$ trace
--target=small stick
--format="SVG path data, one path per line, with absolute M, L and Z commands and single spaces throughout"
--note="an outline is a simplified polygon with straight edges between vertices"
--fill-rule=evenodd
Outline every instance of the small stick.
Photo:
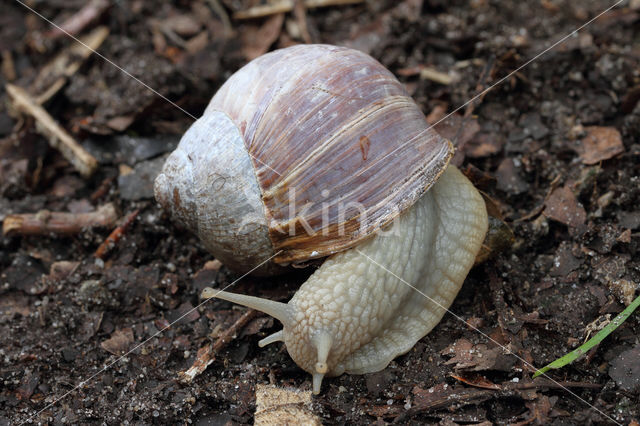
M 6 216 L 3 223 L 3 235 L 9 236 L 20 235 L 46 235 L 50 233 L 64 235 L 68 235 L 77 234 L 88 228 L 100 227 L 105 228 L 111 227 L 116 223 L 118 216 L 115 207 L 111 202 L 100 207 L 96 211 L 85 213 L 81 213 L 51 212 L 46 210 L 42 210 L 34 214 L 16 214 Z
M 11 50 L 5 49 L 7 50 L 2 50 L 1 54 L 2 58 L 2 72 L 4 76 L 7 81 L 14 81 L 17 77 L 17 76 Z
M 28 90 L 35 98 L 37 103 L 43 104 L 53 97 L 66 83 L 69 78 L 74 75 L 89 56 L 100 47 L 109 34 L 109 29 L 105 26 L 101 26 L 96 28 L 89 33 L 79 38 L 80 42 L 72 44 L 55 57 L 42 68 L 35 80 L 30 86 Z
M 225 37 L 231 37 L 233 34 L 233 28 L 231 22 L 227 13 L 223 6 L 220 4 L 219 0 L 208 0 L 209 5 L 215 14 L 219 17 L 222 22 L 225 33 Z
M 94 0 L 87 3 L 74 14 L 67 19 L 57 27 L 54 28 L 44 35 L 50 38 L 53 39 L 69 34 L 74 35 L 79 33 L 88 25 L 104 13 L 111 4 L 106 0 Z
M 115 228 L 105 240 L 98 248 L 94 254 L 94 257 L 101 259 L 103 259 L 108 253 L 117 243 L 122 237 L 138 215 L 141 210 L 137 209 L 128 215 L 124 220 L 122 224 Z
M 598 389 L 603 385 L 580 382 L 562 382 L 554 383 L 550 381 L 536 381 L 531 383 L 511 383 L 501 384 L 501 390 L 495 390 L 468 388 L 446 391 L 440 395 L 436 395 L 428 401 L 424 403 L 419 403 L 415 406 L 405 411 L 395 418 L 393 423 L 398 423 L 403 422 L 416 415 L 438 410 L 449 409 L 454 406 L 457 409 L 470 404 L 477 404 L 492 399 L 518 397 L 521 390 L 536 389 L 561 389 L 572 387 L 590 389 Z
M 303 41 L 308 44 L 312 43 L 312 40 L 308 30 L 306 11 L 306 8 L 303 0 L 294 0 L 294 6 L 293 13 L 299 28 Z
M 421 80 L 430 80 L 443 85 L 450 85 L 453 80 L 451 76 L 447 73 L 439 71 L 432 67 L 425 66 L 421 67 L 419 75 Z
M 267 16 L 276 14 L 289 12 L 293 9 L 295 1 L 293 0 L 282 0 L 282 1 L 261 6 L 257 6 L 241 11 L 234 13 L 233 17 L 236 19 L 249 19 Z M 366 0 L 305 0 L 303 5 L 307 8 L 327 7 L 328 6 L 357 4 L 362 3 Z
M 36 129 L 42 134 L 47 137 L 51 146 L 59 150 L 62 154 L 80 173 L 83 177 L 90 177 L 97 168 L 98 164 L 96 159 L 77 143 L 74 138 L 61 127 L 48 112 L 37 103 L 25 90 L 18 86 L 10 84 L 6 84 L 6 89 L 16 110 L 32 116 L 36 121 Z
M 90 200 L 94 203 L 107 194 L 115 180 L 116 180 L 116 176 L 112 176 L 104 179 L 96 190 L 90 195 Z
M 206 370 L 209 365 L 214 362 L 216 353 L 234 339 L 239 329 L 243 328 L 250 320 L 257 316 L 258 312 L 252 309 L 246 312 L 212 344 L 210 343 L 199 349 L 195 360 L 193 364 L 188 370 L 179 373 L 180 380 L 186 383 L 190 383 L 197 376 Z

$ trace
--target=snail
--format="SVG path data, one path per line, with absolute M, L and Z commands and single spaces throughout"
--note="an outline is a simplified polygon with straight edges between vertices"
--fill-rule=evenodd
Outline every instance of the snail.
M 383 370 L 396 356 L 407 352 L 438 323 L 456 296 L 478 253 L 487 229 L 487 214 L 483 199 L 466 177 L 449 162 L 454 150 L 451 143 L 436 133 L 427 123 L 422 112 L 392 73 L 370 56 L 356 50 L 328 45 L 300 45 L 270 52 L 252 61 L 231 76 L 213 97 L 202 116 L 189 128 L 155 180 L 155 198 L 176 219 L 198 235 L 207 250 L 230 268 L 243 273 L 261 265 L 254 273 L 265 275 L 284 272 L 288 266 L 326 258 L 287 303 L 205 288 L 201 297 L 215 297 L 262 311 L 281 321 L 284 329 L 259 341 L 259 347 L 282 340 L 295 363 L 312 375 L 312 391 L 319 393 L 323 377 L 346 373 L 361 374 Z

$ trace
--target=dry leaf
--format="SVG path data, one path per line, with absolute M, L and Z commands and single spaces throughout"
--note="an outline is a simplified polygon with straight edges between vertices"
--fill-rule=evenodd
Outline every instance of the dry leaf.
M 112 334 L 110 338 L 106 340 L 101 343 L 101 347 L 105 350 L 115 355 L 121 355 L 125 353 L 129 348 L 130 344 L 134 342 L 134 337 L 133 332 L 131 328 L 126 328 L 117 330 Z
M 252 60 L 262 55 L 268 51 L 270 46 L 277 40 L 280 34 L 284 20 L 284 14 L 280 13 L 272 16 L 267 19 L 261 27 L 246 26 L 242 32 L 243 46 L 242 50 L 248 61 Z
M 543 214 L 549 218 L 562 223 L 571 227 L 581 227 L 586 222 L 586 211 L 578 201 L 569 187 L 566 186 L 557 188 L 553 191 L 545 202 L 545 207 Z
M 605 160 L 609 159 L 625 151 L 620 133 L 617 129 L 610 127 L 591 126 L 585 128 L 587 135 L 582 139 L 582 143 L 579 152 L 583 163 L 587 165 L 593 165 Z
M 441 352 L 442 355 L 453 355 L 453 358 L 446 362 L 445 365 L 455 365 L 454 370 L 483 371 L 488 370 L 511 371 L 512 367 L 515 362 L 515 358 L 506 353 L 499 347 L 489 348 L 484 344 L 473 345 L 469 340 L 461 338 Z

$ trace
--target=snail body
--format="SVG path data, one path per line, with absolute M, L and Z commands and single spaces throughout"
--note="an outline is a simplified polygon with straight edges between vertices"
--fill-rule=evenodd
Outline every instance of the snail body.
M 175 217 L 199 235 L 208 250 L 230 267 L 243 272 L 262 263 L 259 274 L 281 273 L 286 265 L 327 257 L 287 304 L 244 295 L 205 289 L 202 297 L 216 297 L 263 311 L 279 319 L 284 329 L 260 341 L 261 346 L 282 340 L 295 363 L 313 375 L 313 391 L 318 393 L 324 375 L 359 374 L 383 370 L 394 357 L 406 352 L 436 325 L 455 298 L 481 246 L 488 225 L 483 198 L 461 172 L 448 164 L 453 152 L 451 144 L 428 127 L 421 112 L 392 74 L 370 56 L 353 50 L 323 45 L 305 45 L 279 50 L 256 59 L 232 76 L 212 99 L 203 116 L 185 134 L 175 152 L 168 159 L 155 184 L 156 199 Z

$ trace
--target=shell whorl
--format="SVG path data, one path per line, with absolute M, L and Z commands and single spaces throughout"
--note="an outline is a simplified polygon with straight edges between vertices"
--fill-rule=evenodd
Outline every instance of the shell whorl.
M 238 127 L 252 161 L 262 196 L 269 234 L 274 250 L 283 250 L 274 260 L 278 263 L 300 262 L 329 255 L 346 249 L 371 236 L 376 229 L 387 224 L 409 207 L 434 183 L 446 167 L 453 151 L 451 144 L 428 126 L 421 111 L 395 77 L 375 59 L 356 50 L 326 45 L 300 45 L 266 54 L 248 64 L 232 76 L 215 95 L 205 112 L 224 111 Z
M 261 195 L 243 139 L 235 125 L 225 113 L 218 111 L 210 111 L 194 123 L 182 138 L 178 147 L 168 158 L 154 184 L 155 198 L 173 217 L 198 235 L 208 251 L 229 267 L 238 271 L 245 272 L 264 262 L 274 254 L 261 201 Z M 258 275 L 271 275 L 280 268 L 274 264 L 268 263 L 254 272 Z

